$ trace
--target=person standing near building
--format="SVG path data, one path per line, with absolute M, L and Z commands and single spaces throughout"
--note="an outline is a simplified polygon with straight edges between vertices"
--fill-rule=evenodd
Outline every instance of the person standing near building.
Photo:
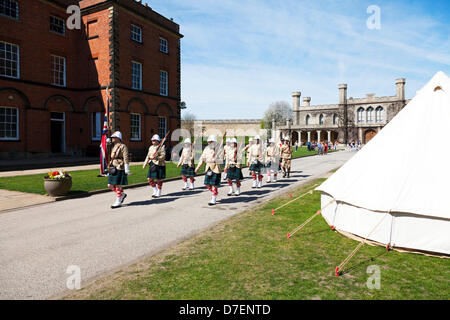
M 266 158 L 267 178 L 267 182 L 270 183 L 271 181 L 271 176 L 273 173 L 273 182 L 277 182 L 277 177 L 279 165 L 279 160 L 278 149 L 275 143 L 275 139 L 270 139 L 268 148 L 266 150 L 266 155 L 265 153 Z
M 165 154 L 165 150 L 163 145 L 161 145 L 161 138 L 156 133 L 151 140 L 152 144 L 149 148 L 148 153 L 144 162 L 143 166 L 144 170 L 148 164 L 149 168 L 147 178 L 149 185 L 153 188 L 153 192 L 152 197 L 157 198 L 161 196 L 163 181 L 166 177 Z
M 307 151 L 311 151 L 311 143 L 309 140 L 306 145 L 307 145 Z
M 295 152 L 297 152 L 298 148 L 298 143 L 296 140 L 295 145 Z
M 215 135 L 209 136 L 207 141 L 208 145 L 204 150 L 201 156 L 198 164 L 195 170 L 195 174 L 206 163 L 205 172 L 205 176 L 204 183 L 208 190 L 212 191 L 212 196 L 210 201 L 209 201 L 208 205 L 215 205 L 217 200 L 218 190 L 219 185 L 220 187 L 221 175 L 221 169 L 220 165 L 216 163 L 216 157 L 219 150 L 217 150 L 217 140 Z
M 122 186 L 128 184 L 127 177 L 129 173 L 129 154 L 128 149 L 126 145 L 122 143 L 122 135 L 120 131 L 116 131 L 111 137 L 113 145 L 109 165 L 108 184 L 108 188 L 116 193 L 116 199 L 111 208 L 114 209 L 120 207 L 127 195 L 123 190 Z
M 260 137 L 258 134 L 254 139 L 254 143 L 250 146 L 248 151 L 249 155 L 250 171 L 253 179 L 253 183 L 252 188 L 262 188 L 262 181 L 263 177 L 262 172 L 263 165 L 262 161 L 263 155 L 262 146 L 260 142 Z
M 284 143 L 281 148 L 280 153 L 280 154 L 282 161 L 281 165 L 283 172 L 283 178 L 288 177 L 289 179 L 290 175 L 291 165 L 292 154 L 292 150 L 290 144 L 289 138 L 287 137 L 285 138 L 284 139 Z
M 187 137 L 184 142 L 184 146 L 182 150 L 181 156 L 179 161 L 177 167 L 182 167 L 180 174 L 184 183 L 182 190 L 186 190 L 188 187 L 188 179 L 190 180 L 190 184 L 189 189 L 192 190 L 194 189 L 195 176 L 195 172 L 194 153 L 192 147 L 191 140 Z
M 227 172 L 226 176 L 229 188 L 228 196 L 235 195 L 237 196 L 240 195 L 240 190 L 241 182 L 243 179 L 243 175 L 241 170 L 242 160 L 242 150 L 238 150 L 237 139 L 233 138 L 229 140 L 231 144 L 227 152 L 227 159 L 226 166 Z M 236 192 L 233 187 L 233 183 L 237 184 L 236 185 Z

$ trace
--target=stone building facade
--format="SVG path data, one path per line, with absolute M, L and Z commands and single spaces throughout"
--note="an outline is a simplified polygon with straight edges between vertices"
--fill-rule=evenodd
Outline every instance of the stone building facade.
M 234 135 L 242 133 L 242 135 L 249 136 L 253 136 L 259 134 L 264 131 L 261 128 L 262 119 L 230 119 L 228 120 L 197 120 L 193 121 L 193 123 L 182 120 L 182 123 L 181 127 L 187 130 L 195 131 L 195 134 L 200 135 L 204 137 L 211 134 L 222 135 L 226 132 Z
M 110 129 L 122 131 L 125 142 L 136 159 L 145 154 L 154 133 L 162 134 L 180 127 L 180 69 L 180 35 L 179 25 L 155 12 L 147 5 L 135 0 L 1 0 L 0 6 L 0 158 L 6 159 L 56 156 L 98 156 L 101 132 L 107 99 L 109 93 Z M 78 5 L 81 13 L 81 29 L 69 29 L 66 24 L 70 15 L 66 11 L 69 5 Z
M 358 142 L 358 140 L 365 144 L 377 134 L 409 101 L 405 99 L 405 78 L 400 78 L 395 81 L 396 89 L 396 96 L 378 97 L 373 94 L 368 94 L 363 98 L 347 98 L 347 84 L 341 84 L 338 86 L 339 94 L 339 100 L 337 104 L 321 105 L 311 105 L 311 97 L 303 97 L 303 105 L 300 104 L 301 92 L 296 92 L 292 93 L 293 103 L 293 112 L 294 118 L 291 120 L 287 120 L 285 125 L 275 127 L 284 136 L 291 135 L 291 142 L 299 141 L 303 144 L 308 142 L 328 141 L 342 143 Z

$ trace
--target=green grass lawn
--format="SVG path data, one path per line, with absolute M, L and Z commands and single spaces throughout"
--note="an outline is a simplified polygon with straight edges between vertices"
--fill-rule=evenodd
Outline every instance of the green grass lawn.
M 291 200 L 288 195 L 277 198 L 262 206 L 235 216 L 193 238 L 95 282 L 65 298 L 74 299 L 355 299 L 450 299 L 450 260 L 409 253 L 387 252 L 384 248 L 365 245 L 349 263 L 340 277 L 334 277 L 334 268 L 342 262 L 358 243 L 331 230 L 322 217 L 318 216 L 301 231 L 288 240 L 285 235 L 320 209 L 320 192 L 315 192 L 281 209 L 272 217 L 271 209 Z M 370 290 L 365 286 L 369 275 L 366 271 L 369 265 L 378 265 L 381 270 L 381 288 Z M 293 192 L 293 197 L 303 194 L 322 178 Z
M 4 177 L 0 178 L 0 189 L 5 189 L 9 190 L 40 194 L 44 195 L 46 192 L 43 185 L 43 178 L 45 174 L 37 174 L 33 175 L 29 175 L 12 177 Z M 99 169 L 95 169 L 93 170 L 85 170 L 69 172 L 72 176 L 72 182 L 73 184 L 69 195 L 82 193 L 90 191 L 103 189 L 107 188 L 107 177 L 97 177 L 99 173 Z M 147 175 L 148 167 L 144 170 L 141 165 L 130 166 L 130 170 L 133 174 L 128 177 L 129 184 L 141 183 L 147 181 L 146 177 Z M 166 168 L 166 177 L 171 178 L 179 176 L 181 168 L 176 168 L 176 165 L 172 163 L 167 163 Z M 302 157 L 315 154 L 315 152 L 309 152 L 304 148 L 299 148 L 298 151 L 293 153 L 294 158 Z M 201 171 L 203 173 L 203 167 Z

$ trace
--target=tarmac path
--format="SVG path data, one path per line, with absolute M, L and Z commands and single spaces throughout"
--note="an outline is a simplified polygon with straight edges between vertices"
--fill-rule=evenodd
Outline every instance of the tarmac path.
M 219 191 L 217 206 L 207 206 L 211 194 L 203 185 L 203 176 L 197 178 L 195 190 L 181 191 L 182 181 L 167 182 L 163 186 L 163 197 L 152 200 L 150 186 L 125 190 L 128 195 L 121 209 L 109 209 L 115 196 L 112 192 L 95 195 L 89 197 L 55 202 L 6 212 L 0 214 L 0 299 L 44 299 L 60 295 L 68 290 L 66 283 L 71 274 L 66 272 L 69 266 L 79 266 L 81 271 L 81 284 L 130 264 L 144 257 L 152 255 L 220 222 L 283 193 L 306 182 L 322 176 L 343 164 L 356 153 L 344 151 L 321 156 L 316 156 L 296 159 L 292 161 L 291 179 L 283 179 L 281 174 L 277 183 L 263 183 L 262 189 L 252 189 L 248 170 L 244 169 L 244 180 L 242 184 L 240 196 L 227 196 L 228 187 L 223 184 Z

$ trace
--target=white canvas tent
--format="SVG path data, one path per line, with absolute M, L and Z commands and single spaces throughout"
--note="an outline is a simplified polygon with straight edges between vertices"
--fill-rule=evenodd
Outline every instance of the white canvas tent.
M 442 72 L 438 72 L 394 118 L 361 150 L 316 190 L 321 191 L 322 217 L 337 230 L 385 245 L 417 251 L 424 251 L 446 255 L 450 255 L 450 83 L 450 79 Z

